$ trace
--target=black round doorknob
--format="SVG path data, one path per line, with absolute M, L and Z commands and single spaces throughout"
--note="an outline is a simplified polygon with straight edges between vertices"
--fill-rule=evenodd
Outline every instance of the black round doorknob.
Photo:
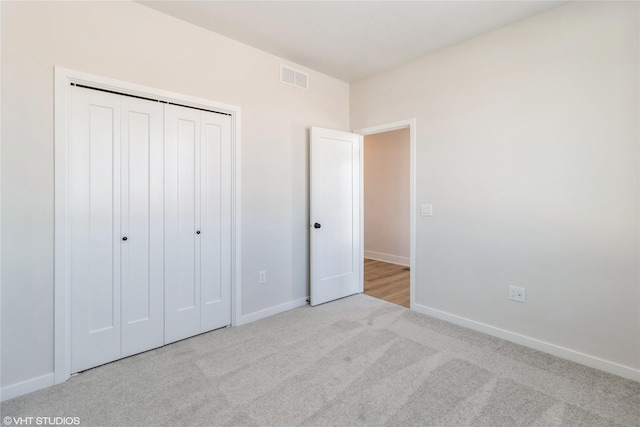
M 317 229 L 321 228 L 321 224 L 317 223 L 315 223 L 314 226 L 315 229 Z
M 126 236 L 122 238 L 123 241 L 127 241 L 128 239 Z
M 196 231 L 196 234 L 199 234 L 197 235 L 201 234 L 201 231 Z

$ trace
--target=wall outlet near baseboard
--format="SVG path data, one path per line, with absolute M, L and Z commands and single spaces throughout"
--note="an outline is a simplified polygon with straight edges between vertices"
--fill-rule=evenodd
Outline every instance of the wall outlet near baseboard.
M 259 283 L 265 283 L 266 281 L 266 271 L 263 270 L 259 272 Z
M 515 301 L 524 303 L 525 301 L 526 296 L 525 292 L 525 288 L 518 287 L 514 286 L 509 286 L 509 291 L 508 298 Z

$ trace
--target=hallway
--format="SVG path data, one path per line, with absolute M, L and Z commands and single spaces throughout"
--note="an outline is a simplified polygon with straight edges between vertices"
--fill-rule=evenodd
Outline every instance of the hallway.
M 368 259 L 364 259 L 364 294 L 409 308 L 410 306 L 410 272 L 409 267 Z

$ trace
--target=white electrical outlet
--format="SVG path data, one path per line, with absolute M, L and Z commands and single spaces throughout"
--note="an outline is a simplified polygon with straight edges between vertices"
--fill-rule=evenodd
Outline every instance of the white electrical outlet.
M 525 288 L 518 287 L 514 286 L 509 286 L 509 293 L 508 298 L 515 301 L 524 303 L 525 301 L 526 296 L 525 292 Z
M 266 270 L 265 272 L 264 270 L 259 272 L 259 283 L 265 283 L 266 281 Z

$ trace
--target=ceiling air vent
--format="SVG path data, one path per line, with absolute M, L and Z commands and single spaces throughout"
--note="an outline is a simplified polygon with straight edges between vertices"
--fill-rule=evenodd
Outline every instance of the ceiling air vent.
M 298 71 L 283 65 L 281 65 L 280 80 L 283 83 L 294 86 L 304 89 L 308 89 L 308 74 Z

